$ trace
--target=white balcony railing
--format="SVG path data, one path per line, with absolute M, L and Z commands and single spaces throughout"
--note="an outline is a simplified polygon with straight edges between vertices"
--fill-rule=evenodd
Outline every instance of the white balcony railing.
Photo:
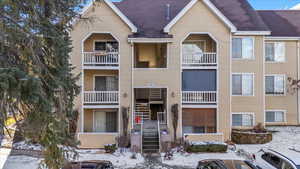
M 84 103 L 91 104 L 114 104 L 118 103 L 119 99 L 119 96 L 118 91 L 85 91 L 84 94 Z
M 183 91 L 182 94 L 182 102 L 185 103 L 192 103 L 209 104 L 213 104 L 217 102 L 217 96 L 216 91 Z
M 118 66 L 119 62 L 119 53 L 117 52 L 84 52 L 83 55 L 83 64 L 86 66 Z
M 194 54 L 184 54 L 182 60 L 182 64 L 185 65 L 189 65 L 193 66 L 198 65 L 216 65 L 217 63 L 217 54 L 215 53 L 198 53 Z

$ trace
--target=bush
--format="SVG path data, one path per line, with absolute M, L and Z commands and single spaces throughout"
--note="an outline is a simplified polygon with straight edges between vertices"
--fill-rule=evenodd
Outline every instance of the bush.
M 225 144 L 212 144 L 214 143 L 210 144 L 209 143 L 207 144 L 191 144 L 187 146 L 186 151 L 190 153 L 208 152 L 218 152 L 222 153 L 227 151 L 227 147 L 229 147 Z
M 114 153 L 117 149 L 117 148 L 116 144 L 106 144 L 108 145 L 104 145 L 104 148 L 106 153 Z

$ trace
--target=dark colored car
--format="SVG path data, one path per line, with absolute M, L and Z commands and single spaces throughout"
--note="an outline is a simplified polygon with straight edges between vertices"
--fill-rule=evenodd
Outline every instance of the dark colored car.
M 257 167 L 250 162 L 249 161 L 235 160 L 203 160 L 198 163 L 197 169 L 261 169 Z
M 68 164 L 64 167 L 61 169 L 114 169 L 112 163 L 109 161 L 100 160 L 96 160 L 94 161 L 86 161 L 76 162 L 72 162 Z

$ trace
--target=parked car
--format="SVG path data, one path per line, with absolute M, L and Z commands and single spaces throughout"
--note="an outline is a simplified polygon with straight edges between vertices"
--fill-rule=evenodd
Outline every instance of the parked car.
M 88 161 L 76 162 L 72 162 L 68 164 L 64 167 L 62 168 L 65 169 L 114 169 L 112 163 L 109 161 L 100 160 L 97 160 L 93 161 Z
M 197 169 L 262 169 L 258 167 L 257 167 L 249 161 L 235 160 L 203 160 L 198 163 Z
M 256 155 L 256 162 L 260 167 L 268 169 L 300 169 L 300 151 L 295 149 L 280 150 L 266 149 L 261 149 Z

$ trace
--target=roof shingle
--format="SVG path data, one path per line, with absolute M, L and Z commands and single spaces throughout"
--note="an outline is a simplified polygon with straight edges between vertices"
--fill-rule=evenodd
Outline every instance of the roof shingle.
M 271 31 L 271 36 L 286 37 L 300 37 L 300 11 L 294 10 L 262 10 L 257 12 L 260 14 L 264 21 Z

